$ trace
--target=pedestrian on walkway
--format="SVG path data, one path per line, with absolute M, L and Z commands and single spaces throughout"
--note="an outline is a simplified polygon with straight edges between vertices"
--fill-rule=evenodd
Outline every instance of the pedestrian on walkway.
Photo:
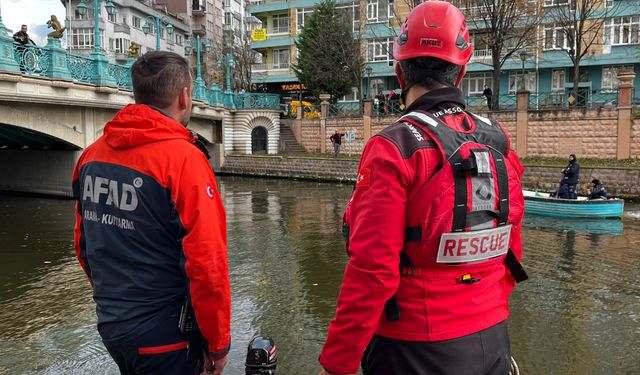
M 464 97 L 459 87 L 472 54 L 468 28 L 462 13 L 448 1 L 427 1 L 413 8 L 394 43 L 395 68 L 407 110 L 399 120 L 376 135 L 366 145 L 359 165 L 357 181 L 344 216 L 343 232 L 349 258 L 337 304 L 336 315 L 330 324 L 327 339 L 320 355 L 321 374 L 356 374 L 361 363 L 364 375 L 421 375 L 426 374 L 507 375 L 511 365 L 511 352 L 507 331 L 508 297 L 516 282 L 527 278 L 519 262 L 522 250 L 521 228 L 524 204 L 520 182 L 523 169 L 506 133 L 498 122 L 466 111 Z
M 106 124 L 103 135 L 83 152 L 73 173 L 73 191 L 77 209 L 74 241 L 77 258 L 89 278 L 97 308 L 98 330 L 104 344 L 123 374 L 193 374 L 205 370 L 212 374 L 222 374 L 230 344 L 230 295 L 225 214 L 204 144 L 186 127 L 191 115 L 193 86 L 188 61 L 174 52 L 154 51 L 141 56 L 131 67 L 134 102 L 121 110 Z
M 339 129 L 335 129 L 335 132 L 329 138 L 334 147 L 334 157 L 337 158 L 340 152 L 341 143 L 342 139 L 345 135 L 345 133 L 341 133 L 340 134 Z

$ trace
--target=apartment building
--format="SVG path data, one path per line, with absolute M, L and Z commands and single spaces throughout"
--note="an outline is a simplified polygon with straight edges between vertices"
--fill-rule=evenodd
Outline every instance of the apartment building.
M 254 65 L 252 80 L 257 90 L 277 93 L 286 97 L 297 98 L 304 91 L 291 70 L 297 52 L 294 41 L 318 0 L 250 0 L 249 13 L 260 19 L 266 32 L 266 39 L 252 41 L 252 48 L 261 54 L 261 63 Z M 602 0 L 600 6 L 603 10 L 595 14 L 607 15 L 598 43 L 594 44 L 581 62 L 579 90 L 585 101 L 597 93 L 617 90 L 617 73 L 623 70 L 632 70 L 640 73 L 640 4 L 627 0 Z M 515 105 L 515 92 L 523 81 L 535 101 L 556 101 L 558 105 L 566 105 L 569 91 L 573 88 L 573 64 L 563 48 L 567 48 L 567 38 L 549 18 L 543 18 L 537 27 L 537 36 L 532 44 L 525 48 L 526 54 L 515 53 L 502 67 L 500 88 L 506 102 L 511 98 Z M 339 0 L 338 5 L 353 13 L 354 32 L 360 32 L 363 52 L 366 56 L 367 65 L 360 92 L 355 87 L 353 94 L 346 97 L 341 101 L 358 101 L 360 93 L 371 96 L 381 91 L 386 93 L 399 87 L 393 70 L 392 46 L 399 29 L 398 25 L 406 16 L 409 10 L 408 1 L 378 0 Z M 471 19 L 479 16 L 483 8 L 468 6 L 462 9 L 469 20 L 474 51 L 462 88 L 470 104 L 482 104 L 482 92 L 485 85 L 491 86 L 493 75 L 491 64 L 491 51 L 483 45 L 481 36 L 483 32 Z M 554 7 L 572 6 L 576 0 L 529 0 L 537 5 L 539 13 Z M 468 5 L 469 1 L 450 0 L 457 5 Z M 636 90 L 636 96 L 640 97 L 640 90 Z M 640 74 L 635 84 L 640 84 Z
M 184 55 L 184 42 L 192 32 L 189 20 L 186 16 L 171 12 L 168 7 L 151 0 L 111 0 L 116 7 L 114 14 L 108 14 L 103 1 L 100 5 L 100 17 L 99 21 L 100 37 L 100 47 L 111 62 L 126 63 L 131 42 L 135 42 L 139 47 L 142 54 L 156 49 L 157 35 L 160 39 L 160 49 L 172 51 Z M 68 48 L 71 52 L 88 55 L 94 51 L 94 15 L 92 2 L 85 2 L 88 6 L 87 12 L 83 15 L 77 10 L 81 0 L 69 0 L 64 2 L 66 8 Z M 161 23 L 161 27 L 157 29 L 154 17 L 160 17 L 169 22 L 172 26 L 168 31 L 166 22 Z M 149 30 L 145 33 L 143 28 L 148 21 Z
M 500 83 L 501 100 L 515 104 L 514 95 L 522 84 L 532 95 L 532 103 L 545 107 L 566 107 L 572 100 L 574 66 L 567 52 L 572 49 L 564 29 L 555 22 L 558 18 L 552 16 L 557 7 L 568 7 L 575 10 L 575 0 L 535 0 L 539 19 L 532 44 L 523 49 L 525 53 L 516 52 L 504 64 L 501 70 Z M 610 101 L 614 104 L 615 96 L 619 83 L 616 75 L 622 71 L 635 71 L 638 75 L 634 85 L 640 84 L 640 24 L 640 2 L 624 0 L 602 0 L 598 5 L 599 9 L 594 12 L 590 22 L 603 22 L 603 26 L 580 63 L 578 93 L 580 105 L 587 105 L 593 102 L 603 102 Z M 462 88 L 469 104 L 476 104 L 484 101 L 481 97 L 485 85 L 491 87 L 494 76 L 491 64 L 492 52 L 482 41 L 483 29 L 475 27 L 474 17 L 481 17 L 480 13 L 486 10 L 478 7 L 460 8 L 468 17 L 474 51 Z M 640 97 L 640 91 L 636 90 L 636 97 Z M 458 5 L 461 1 L 452 1 Z

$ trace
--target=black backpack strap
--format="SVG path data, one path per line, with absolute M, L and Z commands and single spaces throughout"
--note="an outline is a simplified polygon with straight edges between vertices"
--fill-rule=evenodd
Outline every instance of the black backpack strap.
M 509 249 L 506 256 L 504 260 L 504 264 L 511 274 L 514 279 L 517 283 L 527 280 L 528 276 L 522 265 L 517 258 L 511 249 Z

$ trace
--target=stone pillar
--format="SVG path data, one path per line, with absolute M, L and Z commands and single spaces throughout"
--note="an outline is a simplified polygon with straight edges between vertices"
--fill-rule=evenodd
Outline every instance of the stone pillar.
M 527 144 L 528 122 L 528 108 L 530 95 L 529 91 L 519 91 L 517 94 L 516 133 L 516 151 L 521 158 L 527 157 Z
M 620 83 L 619 87 L 618 102 L 617 154 L 617 158 L 618 160 L 630 158 L 630 150 L 631 130 L 633 122 L 632 111 L 633 87 L 633 82 L 636 76 L 635 72 L 621 72 L 618 76 Z
M 302 129 L 303 107 L 301 102 L 297 110 L 296 114 L 296 118 L 294 124 L 294 136 L 297 142 L 302 145 L 303 144 L 302 139 Z
M 47 77 L 51 78 L 72 80 L 71 72 L 68 70 L 66 57 L 67 51 L 61 47 L 60 39 L 51 37 L 48 37 L 46 47 L 44 47 L 49 68 L 47 72 Z
M 363 141 L 365 145 L 372 136 L 371 131 L 371 124 L 372 120 L 371 117 L 372 107 L 372 103 L 373 103 L 371 99 L 364 99 L 363 102 Z
M 329 108 L 329 104 L 328 100 L 330 99 L 330 94 L 320 94 L 319 96 L 321 100 L 321 106 L 320 129 L 320 153 L 322 154 L 326 153 L 326 121 L 328 114 Z
M 20 72 L 19 66 L 15 59 L 14 50 L 14 42 L 12 37 L 11 37 L 2 21 L 2 17 L 0 13 L 0 71 L 13 72 Z

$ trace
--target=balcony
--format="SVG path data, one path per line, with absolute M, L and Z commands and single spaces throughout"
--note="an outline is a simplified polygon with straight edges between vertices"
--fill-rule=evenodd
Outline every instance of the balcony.
M 114 27 L 114 32 L 124 33 L 126 34 L 130 34 L 130 28 L 128 25 L 124 24 L 115 24 Z
M 195 16 L 204 16 L 206 12 L 206 1 L 204 0 L 192 0 L 192 14 Z
M 492 57 L 492 50 L 488 49 L 481 49 L 479 50 L 475 50 L 473 51 L 473 55 L 471 59 L 471 62 L 487 62 L 491 61 Z
M 115 59 L 116 61 L 121 63 L 123 62 L 127 62 L 129 57 L 128 58 L 128 53 L 124 53 L 116 52 L 115 55 Z

